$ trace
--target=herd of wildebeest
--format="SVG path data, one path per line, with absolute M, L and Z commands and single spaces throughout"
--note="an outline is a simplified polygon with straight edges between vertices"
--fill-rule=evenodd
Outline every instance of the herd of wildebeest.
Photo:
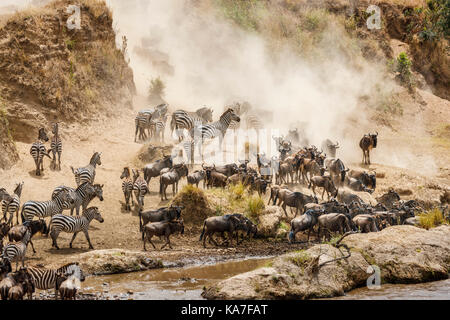
M 121 176 L 125 210 L 130 211 L 133 204 L 139 213 L 139 227 L 145 251 L 147 242 L 157 249 L 152 241 L 153 236 L 165 237 L 165 242 L 161 249 L 167 246 L 171 248 L 170 235 L 179 232 L 184 233 L 183 205 L 171 205 L 154 210 L 144 210 L 144 200 L 149 191 L 149 183 L 152 178 L 159 178 L 159 193 L 162 201 L 168 200 L 166 189 L 172 185 L 172 198 L 178 191 L 178 183 L 185 177 L 188 184 L 198 186 L 202 183 L 203 188 L 226 188 L 233 184 L 241 184 L 251 192 L 256 192 L 261 196 L 268 194 L 268 204 L 281 206 L 286 218 L 290 220 L 289 242 L 296 242 L 296 233 L 307 231 L 309 243 L 310 233 L 315 232 L 319 241 L 325 236 L 328 240 L 333 233 L 360 232 L 376 232 L 391 225 L 404 224 L 417 225 L 418 221 L 415 214 L 423 208 L 414 200 L 405 201 L 392 189 L 378 198 L 376 206 L 366 202 L 353 191 L 372 193 L 376 188 L 377 173 L 349 168 L 336 156 L 340 145 L 327 139 L 321 145 L 320 149 L 313 145 L 305 146 L 305 141 L 298 129 L 293 129 L 285 136 L 273 137 L 279 155 L 267 157 L 265 153 L 254 153 L 252 158 L 224 165 L 204 164 L 197 170 L 193 171 L 193 164 L 175 163 L 175 156 L 167 155 L 139 170 L 124 167 Z M 98 207 L 88 206 L 95 197 L 103 202 L 103 185 L 94 183 L 97 165 L 102 165 L 100 152 L 94 152 L 88 165 L 77 169 L 71 168 L 74 175 L 76 187 L 58 186 L 52 191 L 50 201 L 27 201 L 21 205 L 20 199 L 24 182 L 19 183 L 11 194 L 0 187 L 0 198 L 3 216 L 0 225 L 0 248 L 2 253 L 0 263 L 0 294 L 2 299 L 22 299 L 26 294 L 30 300 L 35 289 L 54 289 L 63 299 L 74 299 L 80 282 L 85 276 L 76 262 L 56 269 L 39 266 L 25 266 L 26 251 L 29 244 L 35 254 L 32 237 L 39 232 L 52 239 L 52 247 L 59 249 L 57 238 L 61 232 L 73 234 L 70 247 L 78 233 L 83 232 L 91 250 L 93 248 L 88 231 L 91 220 L 104 221 Z M 259 129 L 262 122 L 247 104 L 236 104 L 226 109 L 217 121 L 212 123 L 212 109 L 202 108 L 194 112 L 179 110 L 173 112 L 169 129 L 176 132 L 189 160 L 197 145 L 218 137 L 221 141 L 229 129 L 233 130 L 246 123 L 248 129 Z M 210 244 L 219 245 L 213 236 L 219 234 L 226 245 L 252 238 L 258 234 L 258 226 L 242 213 L 231 212 L 225 215 L 209 217 L 203 223 L 200 240 L 205 248 L 207 239 Z M 135 119 L 136 128 L 135 139 L 163 142 L 168 108 L 168 104 L 161 104 L 152 109 L 140 111 Z M 54 170 L 61 170 L 62 142 L 56 122 L 52 128 L 53 135 L 49 150 L 44 144 L 49 141 L 45 128 L 40 128 L 37 141 L 31 145 L 30 153 L 36 163 L 36 176 L 41 175 L 44 170 L 43 160 L 45 156 L 52 160 L 50 167 Z M 370 151 L 377 146 L 378 133 L 364 135 L 359 142 L 363 155 L 363 165 L 370 165 Z M 308 194 L 293 190 L 298 185 L 311 190 Z M 70 210 L 70 215 L 64 215 L 63 210 Z M 12 265 L 15 261 L 17 267 L 12 272 Z M 448 220 L 448 211 L 445 207 L 444 212 Z M 287 213 L 290 206 L 291 216 Z

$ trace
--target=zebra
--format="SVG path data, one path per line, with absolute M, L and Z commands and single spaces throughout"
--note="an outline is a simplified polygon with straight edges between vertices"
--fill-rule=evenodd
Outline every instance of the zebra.
M 137 141 L 136 137 L 139 132 L 139 140 L 146 140 L 148 135 L 144 132 L 146 128 L 150 137 L 151 133 L 151 121 L 154 117 L 156 119 L 162 117 L 166 115 L 168 108 L 168 104 L 160 104 L 154 109 L 148 109 L 139 111 L 135 119 L 135 124 L 136 128 L 135 133 L 135 142 Z
M 74 204 L 75 200 L 73 196 L 68 189 L 64 188 L 58 193 L 54 196 L 52 200 L 46 201 L 27 201 L 22 207 L 21 215 L 22 219 L 22 222 L 33 220 L 35 216 L 41 219 L 58 214 L 62 213 L 64 209 L 64 205 L 67 201 L 70 204 Z
M 102 153 L 96 152 L 95 151 L 92 157 L 91 157 L 89 165 L 76 169 L 76 170 L 71 166 L 72 171 L 75 176 L 77 186 L 87 181 L 88 181 L 92 184 L 94 184 L 95 174 L 96 165 L 101 165 L 101 158 L 100 158 Z
M 35 162 L 36 168 L 36 176 L 40 176 L 41 175 L 41 171 L 44 171 L 43 162 L 43 157 L 46 156 L 50 158 L 51 158 L 48 152 L 45 147 L 44 142 L 47 142 L 49 139 L 46 133 L 44 128 L 40 128 L 38 132 L 38 140 L 32 144 L 31 148 L 30 149 L 30 153 L 33 158 Z
M 131 211 L 131 207 L 129 203 L 130 199 L 131 198 L 132 198 L 133 185 L 133 181 L 132 181 L 129 167 L 125 167 L 120 177 L 122 180 L 123 178 L 122 186 L 122 190 L 124 194 L 125 200 L 125 210 L 127 211 Z
M 7 201 L 2 201 L 1 204 L 3 214 L 3 218 L 8 224 L 12 226 L 13 224 L 13 217 L 15 212 L 16 214 L 16 224 L 19 224 L 18 215 L 19 210 L 20 206 L 20 199 L 24 182 L 22 181 L 21 183 L 17 184 L 10 201 L 6 202 Z M 10 213 L 10 217 L 8 221 L 7 219 L 7 213 Z
M 135 195 L 136 200 L 140 209 L 144 206 L 144 196 L 148 193 L 149 189 L 148 190 L 148 185 L 145 180 L 141 177 L 140 176 L 138 168 L 135 172 L 134 168 L 132 171 L 133 173 L 133 188 Z
M 60 249 L 57 244 L 57 238 L 61 232 L 73 233 L 73 236 L 69 246 L 72 248 L 72 244 L 75 238 L 79 232 L 83 232 L 89 244 L 89 249 L 94 249 L 91 242 L 88 231 L 89 226 L 93 218 L 101 223 L 105 222 L 103 218 L 97 207 L 90 207 L 84 211 L 83 216 L 75 216 L 75 217 L 58 214 L 51 218 L 50 227 L 50 235 L 52 239 L 52 247 L 56 247 L 56 249 Z
M 2 253 L 2 257 L 7 259 L 11 262 L 16 262 L 16 272 L 19 264 L 19 259 L 22 263 L 22 267 L 24 267 L 24 264 L 27 247 L 32 235 L 30 227 L 27 227 L 27 230 L 21 241 L 17 242 L 10 242 L 5 245 Z
M 221 115 L 220 120 L 209 124 L 201 125 L 195 128 L 196 135 L 195 133 L 194 138 L 200 138 L 203 143 L 207 139 L 211 139 L 219 137 L 219 146 L 222 150 L 222 142 L 228 128 L 231 122 L 231 121 L 235 121 L 240 122 L 240 117 L 235 113 L 233 109 L 229 108 Z
M 64 189 L 67 189 L 74 199 L 74 203 L 70 204 L 68 201 L 64 203 L 63 208 L 71 210 L 71 215 L 73 215 L 74 208 L 76 210 L 76 214 L 78 217 L 81 206 L 83 212 L 85 211 L 91 201 L 96 197 L 98 197 L 100 201 L 103 201 L 103 189 L 104 185 L 97 184 L 93 185 L 89 182 L 85 182 L 76 189 L 64 186 L 60 186 L 54 189 L 52 196 L 52 201 L 58 193 Z
M 135 118 L 135 128 L 136 126 L 135 134 L 135 138 L 134 142 L 137 142 L 137 136 L 139 132 L 139 139 L 142 140 L 146 140 L 147 136 L 145 132 L 145 129 L 149 129 L 149 123 L 153 113 L 156 111 L 152 110 L 142 110 L 140 111 L 139 111 Z
M 84 281 L 85 279 L 84 275 L 80 267 L 78 262 L 73 262 L 56 269 L 49 269 L 41 267 L 31 266 L 27 268 L 28 272 L 30 273 L 36 288 L 42 290 L 46 290 L 50 289 L 55 288 L 56 282 L 58 275 L 62 275 L 75 274 L 79 276 L 80 281 Z
M 212 115 L 213 111 L 211 108 L 203 107 L 194 112 L 190 112 L 182 110 L 177 110 L 172 113 L 172 118 L 170 126 L 171 126 L 171 130 L 172 134 L 175 129 L 180 143 L 184 136 L 182 133 L 183 129 L 187 129 L 190 133 L 195 126 L 212 122 Z
M 52 163 L 54 168 L 56 168 L 56 154 L 58 154 L 58 170 L 61 170 L 61 163 L 62 145 L 62 141 L 58 132 L 59 127 L 57 122 L 53 124 L 52 133 L 54 134 L 51 140 L 51 150 L 53 154 L 53 158 Z
M 167 118 L 167 114 L 162 117 L 154 120 L 150 120 L 151 136 L 152 138 L 156 137 L 156 140 L 162 142 L 160 143 L 164 143 L 164 134 Z

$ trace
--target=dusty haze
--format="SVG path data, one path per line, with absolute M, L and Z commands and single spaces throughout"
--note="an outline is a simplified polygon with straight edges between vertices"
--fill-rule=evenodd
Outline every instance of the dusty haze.
M 141 95 L 146 95 L 150 79 L 160 76 L 166 85 L 165 97 L 172 109 L 179 108 L 194 110 L 203 106 L 213 107 L 215 120 L 220 115 L 225 105 L 237 101 L 248 101 L 256 108 L 274 110 L 274 122 L 267 125 L 284 133 L 295 122 L 308 122 L 307 133 L 310 143 L 320 146 L 322 139 L 329 138 L 340 141 L 342 152 L 338 155 L 345 160 L 356 162 L 362 157 L 358 144 L 361 134 L 377 130 L 376 125 L 368 122 L 365 114 L 361 112 L 355 117 L 356 111 L 361 110 L 360 97 L 373 95 L 376 85 L 390 91 L 392 84 L 380 66 L 365 61 L 356 68 L 338 48 L 341 38 L 347 36 L 340 26 L 333 26 L 319 45 L 327 55 L 320 63 L 310 64 L 291 51 L 288 46 L 282 46 L 275 52 L 268 47 L 267 41 L 257 34 L 244 31 L 225 19 L 209 5 L 207 0 L 196 1 L 186 0 L 156 1 L 136 0 L 106 0 L 113 12 L 118 46 L 122 41 L 122 34 L 128 37 L 128 52 L 138 90 Z M 380 146 L 373 155 L 373 160 L 401 167 L 416 166 L 417 158 L 408 147 L 387 146 L 383 144 L 383 136 L 380 136 Z M 437 168 L 432 157 L 426 157 L 427 167 L 431 174 Z M 13 2 L 17 6 L 34 3 L 22 0 Z M 422 130 L 419 118 L 416 130 Z M 356 123 L 363 131 L 354 129 Z M 33 1 L 40 4 L 46 1 Z M 347 120 L 353 117 L 353 123 Z

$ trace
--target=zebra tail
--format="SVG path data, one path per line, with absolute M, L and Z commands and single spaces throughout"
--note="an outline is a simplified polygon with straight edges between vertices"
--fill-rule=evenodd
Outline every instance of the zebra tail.
M 70 167 L 71 169 L 73 174 L 76 174 L 74 169 L 71 165 Z
M 200 236 L 199 241 L 201 241 L 205 233 L 206 224 L 206 220 L 204 223 L 202 232 Z

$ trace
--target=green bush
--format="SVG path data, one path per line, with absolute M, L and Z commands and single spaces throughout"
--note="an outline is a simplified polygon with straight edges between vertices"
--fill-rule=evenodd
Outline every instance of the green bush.
M 396 71 L 399 72 L 400 78 L 403 83 L 407 85 L 410 89 L 414 86 L 414 82 L 412 77 L 411 68 L 412 63 L 405 52 L 401 52 L 398 56 L 396 62 L 397 62 L 396 67 Z
M 260 196 L 258 195 L 254 195 L 250 197 L 247 202 L 247 211 L 251 217 L 252 216 L 255 217 L 261 214 L 265 207 L 264 202 Z
M 437 208 L 430 210 L 422 213 L 418 215 L 419 219 L 419 226 L 428 230 L 429 229 L 433 228 L 442 224 L 446 224 L 446 222 L 443 215 L 443 212 Z

